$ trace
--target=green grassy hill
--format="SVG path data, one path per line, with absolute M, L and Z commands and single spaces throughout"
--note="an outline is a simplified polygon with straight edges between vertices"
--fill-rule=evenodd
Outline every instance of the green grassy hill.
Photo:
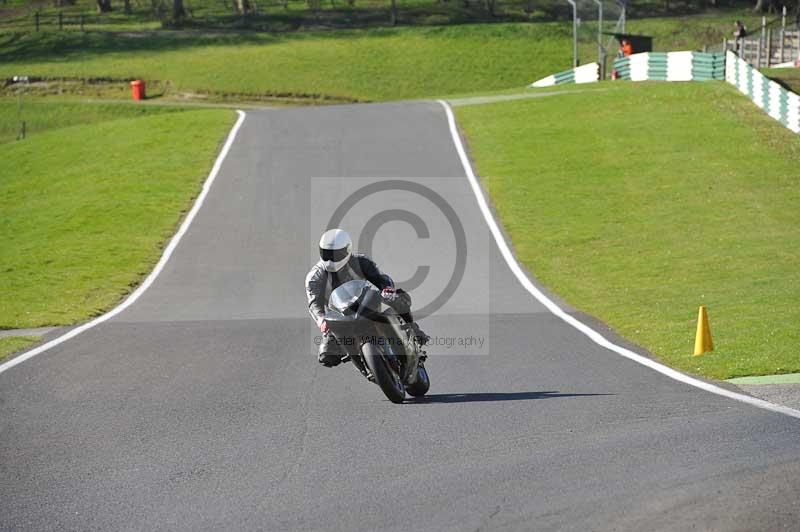
M 129 97 L 124 81 L 138 77 L 159 88 L 152 93 L 175 99 L 186 97 L 219 100 L 271 100 L 281 103 L 314 103 L 387 100 L 436 97 L 449 94 L 488 91 L 522 87 L 539 78 L 569 68 L 572 62 L 572 27 L 559 5 L 523 23 L 517 15 L 486 18 L 438 19 L 391 28 L 377 22 L 361 29 L 332 29 L 339 26 L 302 25 L 290 31 L 265 32 L 236 30 L 236 26 L 223 26 L 227 31 L 141 31 L 155 28 L 132 15 L 133 26 L 109 20 L 92 31 L 32 31 L 30 26 L 15 26 L 0 33 L 0 78 L 28 75 L 50 78 L 115 79 L 121 82 L 107 93 L 112 97 Z M 758 22 L 749 9 L 692 10 L 690 6 L 676 7 L 679 16 L 629 19 L 628 32 L 653 35 L 655 50 L 684 50 L 719 44 L 730 34 L 734 19 L 743 18 L 751 27 Z M 594 23 L 587 21 L 582 25 L 580 53 L 583 62 L 597 60 Z M 440 10 L 459 11 L 460 2 L 402 3 L 433 14 Z M 505 13 L 524 8 L 527 2 L 498 4 Z M 651 4 L 643 4 L 629 13 L 658 14 Z M 357 2 L 353 9 L 369 9 L 380 4 Z M 309 5 L 290 3 L 288 9 L 307 10 Z M 483 9 L 481 3 L 472 2 L 469 9 Z M 74 9 L 87 7 L 83 0 Z M 74 92 L 70 87 L 58 87 L 67 92 Z M 326 5 L 321 10 L 337 10 Z M 116 11 L 113 17 L 126 17 Z M 282 5 L 268 8 L 283 10 Z
M 0 293 L 14 296 L 0 298 L 0 328 L 21 328 L 71 324 L 101 313 L 118 303 L 153 267 L 161 253 L 163 242 L 173 235 L 182 214 L 188 209 L 213 163 L 219 144 L 233 123 L 235 112 L 219 110 L 170 110 L 149 107 L 134 118 L 130 110 L 105 115 L 94 106 L 71 105 L 58 110 L 53 123 L 42 123 L 39 130 L 23 141 L 0 143 L 0 154 L 6 170 L 0 176 Z M 80 125 L 64 126 L 71 119 Z M 33 115 L 45 116 L 40 108 Z
M 96 34 L 30 34 L 13 41 L 0 39 L 0 57 L 6 60 L 0 65 L 0 77 L 10 77 L 21 72 L 38 76 L 141 78 L 148 80 L 170 80 L 173 94 L 188 92 L 236 95 L 261 95 L 306 97 L 312 101 L 323 96 L 336 100 L 384 100 L 523 86 L 540 73 L 544 74 L 564 67 L 569 47 L 564 44 L 569 37 L 568 29 L 562 25 L 549 24 L 529 25 L 513 24 L 418 28 L 359 30 L 317 34 L 306 33 L 286 35 L 255 34 L 215 36 L 174 33 L 161 33 L 146 38 Z
M 607 322 L 615 331 L 650 350 L 669 365 L 685 371 L 717 378 L 799 372 L 800 274 L 800 137 L 787 130 L 723 82 L 689 83 L 644 83 L 608 82 L 589 92 L 456 108 L 456 112 L 479 172 L 520 259 L 539 280 L 574 306 Z M 691 356 L 699 305 L 708 305 L 716 350 L 700 357 Z

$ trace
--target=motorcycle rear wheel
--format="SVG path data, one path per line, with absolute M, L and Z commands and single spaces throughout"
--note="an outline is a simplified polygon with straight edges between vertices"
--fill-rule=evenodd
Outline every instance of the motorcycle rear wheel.
M 375 381 L 389 400 L 394 403 L 401 404 L 405 398 L 405 388 L 398 374 L 392 371 L 383 355 L 383 351 L 384 347 L 373 343 L 366 343 L 363 347 L 363 355 L 366 362 L 375 377 Z

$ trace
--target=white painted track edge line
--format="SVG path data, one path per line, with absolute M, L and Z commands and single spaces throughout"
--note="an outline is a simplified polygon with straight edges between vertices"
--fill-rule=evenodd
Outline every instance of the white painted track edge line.
M 120 304 L 108 312 L 84 324 L 74 328 L 62 335 L 16 357 L 0 365 L 0 374 L 29 359 L 73 338 L 86 331 L 116 316 L 135 302 L 151 285 L 161 272 L 201 207 L 224 161 L 246 116 L 243 111 L 237 110 L 238 118 L 230 132 L 195 202 L 176 233 L 171 239 L 153 270 L 137 288 Z
M 627 349 L 612 342 L 592 328 L 568 314 L 534 285 L 520 266 L 510 249 L 491 211 L 462 144 L 452 109 L 446 101 L 438 100 L 445 110 L 452 139 L 464 170 L 483 216 L 505 261 L 517 279 L 528 292 L 552 313 L 585 335 L 597 344 L 622 356 L 648 367 L 673 379 L 709 392 L 749 404 L 754 406 L 800 419 L 800 411 L 739 393 L 727 390 L 713 384 L 694 378 Z

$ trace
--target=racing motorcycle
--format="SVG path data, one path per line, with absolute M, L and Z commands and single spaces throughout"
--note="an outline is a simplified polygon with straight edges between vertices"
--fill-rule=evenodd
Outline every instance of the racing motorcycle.
M 430 381 L 424 365 L 427 356 L 419 344 L 411 326 L 394 310 L 384 306 L 380 290 L 367 280 L 358 279 L 343 283 L 331 293 L 325 318 L 335 339 L 346 354 L 341 361 L 350 362 L 369 380 L 377 384 L 389 400 L 395 403 L 403 403 L 406 393 L 412 396 L 422 396 L 429 390 Z

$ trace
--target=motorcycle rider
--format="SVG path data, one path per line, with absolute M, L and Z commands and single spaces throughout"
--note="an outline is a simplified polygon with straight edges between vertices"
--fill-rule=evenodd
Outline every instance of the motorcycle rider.
M 366 279 L 380 289 L 383 301 L 397 312 L 412 329 L 420 345 L 424 345 L 430 339 L 413 320 L 410 310 L 411 303 L 409 294 L 401 289 L 395 289 L 394 284 L 390 277 L 381 272 L 375 262 L 365 255 L 352 252 L 352 242 L 348 233 L 340 229 L 332 229 L 324 232 L 319 242 L 320 260 L 312 268 L 306 277 L 305 283 L 309 312 L 323 336 L 319 349 L 318 361 L 326 367 L 333 367 L 340 364 L 344 353 L 331 334 L 324 318 L 326 308 L 331 292 L 343 283 L 357 279 Z

